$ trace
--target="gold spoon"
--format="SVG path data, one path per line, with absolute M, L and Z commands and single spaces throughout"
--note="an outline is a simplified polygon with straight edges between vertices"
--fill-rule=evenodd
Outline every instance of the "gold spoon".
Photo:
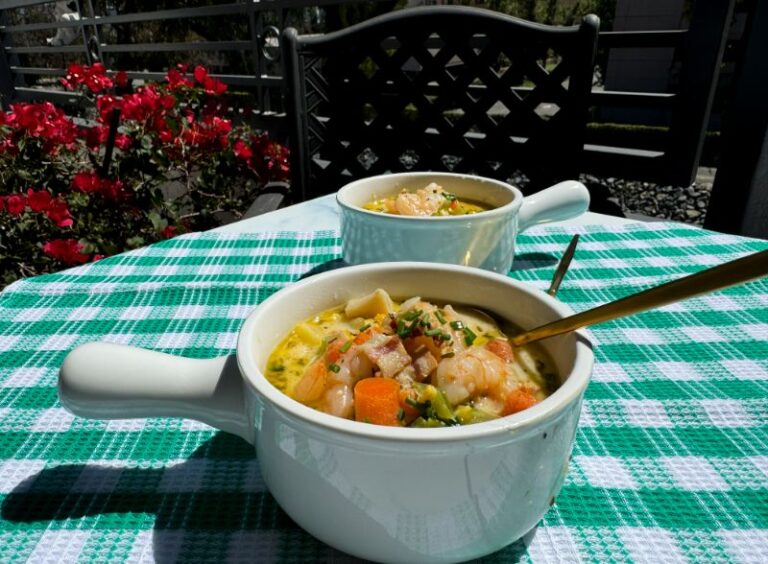
M 566 273 L 569 267 L 575 252 L 576 247 L 579 240 L 579 234 L 575 234 L 571 240 L 556 269 L 549 288 L 546 293 L 554 298 Z
M 587 326 L 627 316 L 699 295 L 750 281 L 768 274 L 768 249 L 693 274 L 640 292 L 626 297 L 527 331 L 511 338 L 509 342 L 517 346 L 562 334 Z
M 569 244 L 560 260 L 552 278 L 550 286 L 546 293 L 553 297 L 555 297 L 562 281 L 570 266 L 579 239 L 579 235 L 575 234 Z M 464 320 L 470 323 L 475 323 L 478 328 L 484 324 L 499 327 L 504 323 L 487 312 L 477 308 L 467 307 L 454 305 L 454 310 L 462 316 Z

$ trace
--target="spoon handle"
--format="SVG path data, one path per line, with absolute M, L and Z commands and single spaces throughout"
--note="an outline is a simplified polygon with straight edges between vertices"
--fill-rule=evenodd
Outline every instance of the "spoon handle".
M 575 234 L 571 240 L 556 269 L 549 288 L 546 293 L 555 298 L 556 294 L 573 258 L 577 244 L 579 240 L 579 234 Z
M 511 339 L 511 343 L 516 346 L 569 332 L 587 326 L 627 316 L 699 295 L 742 283 L 768 275 L 768 250 L 764 250 L 640 292 L 533 329 L 520 334 Z

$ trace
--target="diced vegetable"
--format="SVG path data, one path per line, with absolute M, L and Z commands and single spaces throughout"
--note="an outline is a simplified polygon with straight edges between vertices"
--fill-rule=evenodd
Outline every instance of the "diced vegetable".
M 413 405 L 414 404 L 418 405 L 414 398 L 418 395 L 415 389 L 412 388 L 408 389 L 401 389 L 399 393 L 400 406 L 403 412 L 402 422 L 406 425 L 410 425 L 414 420 L 420 416 L 421 412 L 418 408 Z
M 433 386 L 429 386 L 435 392 L 430 399 L 432 408 L 436 416 L 443 421 L 451 421 L 455 420 L 455 416 L 444 395 L 441 391 Z
M 462 426 L 463 425 L 478 423 L 498 418 L 497 416 L 491 413 L 466 405 L 462 405 L 455 409 L 456 418 Z
M 381 289 L 377 289 L 372 293 L 366 296 L 349 300 L 345 309 L 345 314 L 349 317 L 359 317 L 372 318 L 381 313 L 385 314 L 394 312 L 395 308 L 392 300 L 387 292 Z
M 403 424 L 398 416 L 401 408 L 400 399 L 400 384 L 395 380 L 388 378 L 366 378 L 358 381 L 354 388 L 355 412 L 355 419 L 379 425 L 400 426 Z
M 320 345 L 322 340 L 322 335 L 308 324 L 306 323 L 299 323 L 295 329 L 296 334 L 303 342 L 312 347 L 316 347 Z
M 447 425 L 438 419 L 430 418 L 418 417 L 409 427 L 426 428 L 444 427 Z
M 529 388 L 522 386 L 510 392 L 506 399 L 505 404 L 504 415 L 507 415 L 521 411 L 535 405 L 538 401 Z
M 370 330 L 370 326 L 368 326 L 359 333 L 354 339 L 354 344 L 359 345 L 363 344 L 369 340 L 373 335 L 373 331 Z

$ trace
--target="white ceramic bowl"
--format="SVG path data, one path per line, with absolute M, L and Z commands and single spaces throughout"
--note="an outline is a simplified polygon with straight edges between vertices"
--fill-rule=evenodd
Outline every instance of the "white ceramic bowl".
M 504 274 L 510 270 L 514 257 L 516 234 L 533 225 L 576 217 L 589 209 L 589 191 L 578 181 L 566 181 L 524 198 L 517 188 L 504 182 L 476 176 L 434 172 L 410 172 L 376 176 L 358 180 L 344 186 L 337 192 L 337 201 L 341 209 L 341 233 L 343 258 L 349 265 L 393 261 L 427 261 L 478 267 Z M 395 195 L 403 189 L 411 191 L 425 187 L 431 182 L 435 182 L 462 199 L 470 199 L 484 203 L 493 209 L 473 215 L 428 217 L 385 214 L 364 209 L 364 205 L 375 199 Z
M 557 495 L 566 472 L 584 392 L 592 370 L 593 356 L 590 344 L 580 332 L 543 341 L 564 381 L 558 390 L 536 406 L 505 418 L 463 427 L 419 429 L 376 426 L 333 417 L 300 404 L 273 387 L 262 374 L 269 354 L 294 324 L 318 312 L 383 286 L 396 298 L 417 295 L 443 302 L 470 304 L 504 317 L 524 328 L 572 314 L 569 307 L 528 285 L 490 272 L 458 266 L 417 263 L 389 263 L 345 268 L 310 277 L 274 294 L 249 315 L 240 332 L 236 355 L 207 360 L 196 360 L 106 343 L 88 343 L 68 354 L 60 370 L 59 393 L 63 405 L 79 416 L 111 419 L 156 416 L 177 416 L 197 419 L 240 436 L 256 446 L 264 482 L 286 513 L 308 532 L 332 546 L 366 559 L 395 562 L 448 562 L 465 560 L 491 553 L 516 540 L 536 525 Z

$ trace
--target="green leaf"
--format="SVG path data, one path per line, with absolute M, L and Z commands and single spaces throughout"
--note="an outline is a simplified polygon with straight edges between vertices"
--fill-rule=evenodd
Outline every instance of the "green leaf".
M 151 222 L 154 229 L 159 232 L 165 229 L 168 225 L 167 220 L 161 217 L 159 213 L 153 210 L 146 215 Z

